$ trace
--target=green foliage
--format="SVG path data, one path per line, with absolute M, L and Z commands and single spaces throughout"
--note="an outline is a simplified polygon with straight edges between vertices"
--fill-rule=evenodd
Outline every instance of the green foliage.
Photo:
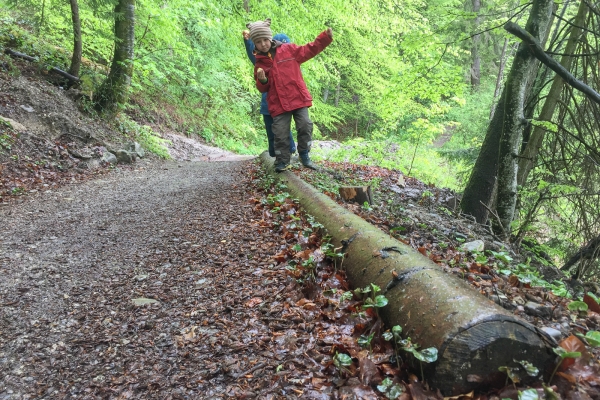
M 120 115 L 117 120 L 117 127 L 122 133 L 129 136 L 140 143 L 145 149 L 165 159 L 169 159 L 170 155 L 166 146 L 169 142 L 168 140 L 161 138 L 159 134 L 155 133 L 148 125 L 141 125 L 124 115 Z
M 592 346 L 595 347 L 600 347 L 600 332 L 596 331 L 588 331 L 585 336 L 582 337 Z
M 386 377 L 377 388 L 380 392 L 384 393 L 388 399 L 396 399 L 400 397 L 404 391 L 403 386 L 395 383 L 388 377 Z
M 555 348 L 553 348 L 554 353 L 558 355 L 559 357 L 559 361 L 555 367 L 549 379 L 548 384 L 550 385 L 555 374 L 559 367 L 566 358 L 577 358 L 581 357 L 581 352 L 570 352 L 559 346 Z
M 568 304 L 567 308 L 571 311 L 584 312 L 588 310 L 588 306 L 585 302 L 581 301 L 573 301 Z
M 537 400 L 540 398 L 536 389 L 526 389 L 526 390 L 518 392 L 518 399 L 521 400 Z
M 318 159 L 325 159 L 335 162 L 350 162 L 362 165 L 377 165 L 385 168 L 402 170 L 406 172 L 410 169 L 414 145 L 409 141 L 403 141 L 397 137 L 382 141 L 368 141 L 361 138 L 349 140 L 341 147 L 334 149 L 314 149 L 311 153 Z M 457 177 L 457 172 L 463 168 L 462 162 L 450 162 L 432 149 L 422 146 L 418 148 L 410 175 L 440 187 L 458 188 L 463 184 Z M 332 188 L 323 188 L 332 192 Z
M 349 355 L 342 353 L 338 353 L 337 351 L 335 355 L 333 358 L 333 363 L 336 368 L 340 371 L 340 373 L 346 372 L 347 373 L 349 372 L 348 367 L 352 365 L 352 359 Z

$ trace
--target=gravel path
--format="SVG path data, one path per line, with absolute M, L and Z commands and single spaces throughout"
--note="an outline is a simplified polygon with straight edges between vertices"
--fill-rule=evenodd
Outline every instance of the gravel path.
M 282 309 L 278 301 L 299 295 L 284 273 L 275 273 L 269 259 L 279 247 L 270 229 L 261 229 L 249 198 L 249 184 L 244 174 L 250 161 L 211 163 L 198 162 L 138 163 L 134 171 L 117 171 L 93 181 L 33 195 L 22 204 L 0 207 L 0 399 L 101 398 L 196 398 L 267 397 L 273 376 L 284 355 L 295 348 L 294 329 L 272 335 L 273 327 L 260 319 L 267 309 L 253 310 L 268 296 L 269 315 Z M 132 299 L 153 299 L 154 304 L 135 305 Z

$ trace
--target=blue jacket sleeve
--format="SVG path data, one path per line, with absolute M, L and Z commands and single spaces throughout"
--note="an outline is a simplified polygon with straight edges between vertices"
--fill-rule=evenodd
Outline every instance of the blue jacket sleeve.
M 253 53 L 255 48 L 253 41 L 248 39 L 244 39 L 245 46 L 248 58 L 252 63 L 254 66 L 256 63 L 256 59 Z

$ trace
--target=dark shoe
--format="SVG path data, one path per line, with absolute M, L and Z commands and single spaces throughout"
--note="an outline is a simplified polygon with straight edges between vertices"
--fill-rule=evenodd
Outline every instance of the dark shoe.
M 291 169 L 291 165 L 289 163 L 287 164 L 282 163 L 280 164 L 275 165 L 275 171 L 278 173 L 286 171 Z
M 310 169 L 317 170 L 318 168 L 318 167 L 315 163 L 311 161 L 308 155 L 301 155 L 300 159 L 303 166 Z

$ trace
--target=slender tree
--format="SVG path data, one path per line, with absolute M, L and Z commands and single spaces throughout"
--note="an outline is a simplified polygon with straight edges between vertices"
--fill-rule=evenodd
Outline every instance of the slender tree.
M 79 8 L 77 0 L 70 0 L 71 11 L 73 27 L 73 38 L 74 42 L 73 51 L 69 73 L 74 76 L 79 76 L 80 68 L 81 64 L 82 48 L 81 23 L 79 13 Z
M 119 0 L 114 9 L 115 17 L 114 31 L 115 37 L 115 48 L 110 70 L 109 75 L 98 90 L 96 104 L 99 109 L 106 111 L 114 111 L 119 104 L 123 104 L 127 101 L 129 88 L 133 71 L 134 43 L 135 34 L 134 30 L 135 14 L 135 0 Z
M 471 83 L 472 89 L 476 89 L 480 86 L 481 63 L 481 58 L 479 52 L 479 47 L 481 39 L 480 36 L 482 36 L 478 33 L 473 36 L 472 40 L 471 57 L 472 55 L 471 78 Z M 476 33 L 479 29 L 479 26 L 481 22 L 481 18 L 479 14 L 481 7 L 481 0 L 472 0 L 472 7 L 473 11 L 476 15 L 474 22 L 474 30 Z

